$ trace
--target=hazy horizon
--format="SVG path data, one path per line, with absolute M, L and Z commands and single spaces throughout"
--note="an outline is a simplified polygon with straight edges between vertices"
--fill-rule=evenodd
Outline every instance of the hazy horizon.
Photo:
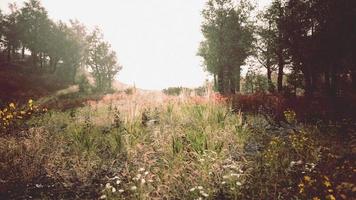
M 176 86 L 193 87 L 201 86 L 208 77 L 207 73 L 203 71 L 202 63 L 202 59 L 196 55 L 200 43 L 203 39 L 200 29 L 202 20 L 201 11 L 205 4 L 206 0 L 196 0 L 192 1 L 188 0 L 153 0 L 147 1 L 139 0 L 121 1 L 108 0 L 104 1 L 84 0 L 71 1 L 67 0 L 56 1 L 42 0 L 42 3 L 47 10 L 50 17 L 55 20 L 69 21 L 69 19 L 77 19 L 91 29 L 96 25 L 103 31 L 105 39 L 109 42 L 117 53 L 119 62 L 124 68 L 118 73 L 118 80 L 126 84 L 130 84 L 143 89 L 150 89 L 159 90 L 164 88 Z M 0 8 L 6 11 L 8 3 L 17 2 L 21 8 L 23 0 L 5 0 L 0 3 Z M 257 1 L 261 6 L 265 6 L 270 0 Z

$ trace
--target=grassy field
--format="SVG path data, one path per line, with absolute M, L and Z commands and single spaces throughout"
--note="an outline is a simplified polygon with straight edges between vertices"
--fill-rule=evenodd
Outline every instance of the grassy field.
M 349 145 L 342 147 L 323 142 L 319 137 L 326 135 L 337 138 L 338 128 L 301 124 L 297 122 L 293 111 L 285 111 L 286 123 L 280 128 L 269 123 L 264 116 L 256 114 L 252 115 L 233 110 L 227 100 L 215 95 L 208 97 L 172 97 L 150 92 L 137 92 L 133 94 L 118 93 L 110 94 L 97 101 L 87 101 L 84 107 L 71 108 L 65 111 L 53 110 L 42 110 L 26 120 L 15 119 L 27 125 L 12 130 L 0 138 L 0 164 L 1 192 L 4 198 L 65 199 L 324 199 L 347 198 L 354 194 L 355 187 L 352 181 L 354 177 L 353 159 L 354 153 Z M 335 177 L 328 167 L 343 167 L 340 172 L 351 174 L 342 178 Z M 331 166 L 327 158 L 336 161 Z

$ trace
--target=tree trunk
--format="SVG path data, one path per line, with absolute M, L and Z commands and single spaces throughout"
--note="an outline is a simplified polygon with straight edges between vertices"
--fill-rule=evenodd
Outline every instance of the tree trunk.
M 228 67 L 225 66 L 223 69 L 223 78 L 224 76 L 223 83 L 223 94 L 227 94 L 229 93 L 231 89 L 230 90 L 231 86 L 230 80 L 229 78 L 231 73 Z
M 16 59 L 16 50 L 13 45 L 11 51 L 12 57 Z
M 7 58 L 10 63 L 11 60 L 11 47 L 9 46 L 7 50 Z
M 37 52 L 36 51 L 32 51 L 31 54 L 32 59 L 34 67 L 37 67 Z
M 270 66 L 268 66 L 267 69 L 267 74 L 268 84 L 268 88 L 269 92 L 273 92 L 273 88 L 272 77 L 272 71 Z
M 312 86 L 311 74 L 308 68 L 301 71 L 303 71 L 303 72 L 305 84 L 305 96 L 310 97 L 314 96 L 313 95 Z
M 326 95 L 330 95 L 331 93 L 330 77 L 330 72 L 329 67 L 327 67 L 324 73 L 324 81 L 325 93 Z
M 283 59 L 282 55 L 279 55 L 278 58 L 279 62 L 278 60 L 278 78 L 277 82 L 278 92 L 282 92 L 283 88 L 283 79 L 284 71 L 283 73 L 284 66 Z
M 235 94 L 236 92 L 236 86 L 237 88 L 236 82 L 236 78 L 234 73 L 230 73 L 230 82 L 231 86 L 230 87 L 230 92 L 229 90 L 230 94 Z
M 235 92 L 239 93 L 240 91 L 240 66 L 236 71 L 234 75 L 233 75 L 235 78 L 235 82 L 234 86 L 235 88 Z
M 217 86 L 218 88 L 217 83 L 217 76 L 215 72 L 213 76 L 214 78 L 214 84 L 213 82 L 214 91 L 217 91 Z
M 22 59 L 26 58 L 25 57 L 25 47 L 22 47 Z
M 224 76 L 223 69 L 221 68 L 219 69 L 218 78 L 218 92 L 221 94 L 225 93 L 224 92 Z
M 330 86 L 331 90 L 330 91 L 331 97 L 336 97 L 337 95 L 337 72 L 335 66 L 336 65 L 332 65 L 331 69 L 331 73 Z

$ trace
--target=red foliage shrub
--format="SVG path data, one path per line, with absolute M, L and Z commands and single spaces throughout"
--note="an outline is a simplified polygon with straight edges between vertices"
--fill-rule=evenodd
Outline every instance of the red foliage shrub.
M 351 119 L 356 120 L 356 98 L 351 96 L 347 97 L 337 97 L 335 98 L 319 97 L 310 98 L 302 96 L 296 97 L 286 97 L 276 94 L 271 94 L 255 93 L 257 94 L 245 95 L 235 95 L 232 99 L 233 109 L 256 114 L 258 113 L 270 116 L 277 121 L 284 121 L 284 111 L 289 110 L 293 110 L 296 114 L 298 121 L 305 122 L 314 122 L 319 120 L 326 121 L 338 121 L 344 119 Z

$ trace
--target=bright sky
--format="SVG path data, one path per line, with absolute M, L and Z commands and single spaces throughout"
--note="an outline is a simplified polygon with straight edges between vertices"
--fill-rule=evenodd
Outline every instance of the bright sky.
M 99 26 L 103 31 L 105 39 L 110 42 L 113 48 L 117 53 L 119 62 L 123 66 L 123 70 L 118 74 L 118 80 L 128 84 L 134 84 L 138 87 L 144 89 L 161 89 L 173 86 L 179 86 L 192 87 L 201 86 L 208 77 L 207 73 L 203 71 L 201 58 L 196 55 L 200 41 L 203 39 L 200 29 L 202 19 L 201 12 L 205 4 L 206 0 L 55 0 L 42 0 L 43 4 L 48 11 L 50 18 L 57 20 L 62 20 L 77 19 L 89 27 Z M 7 7 L 8 3 L 17 2 L 21 7 L 23 0 L 0 0 L 0 8 L 4 11 Z M 259 6 L 264 6 L 271 0 L 258 0 Z

